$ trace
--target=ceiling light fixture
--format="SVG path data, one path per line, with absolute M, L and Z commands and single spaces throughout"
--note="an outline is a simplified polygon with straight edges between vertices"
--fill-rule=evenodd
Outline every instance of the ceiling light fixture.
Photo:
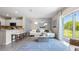
M 48 25 L 46 24 L 48 23 L 44 23 L 44 26 Z
M 6 14 L 6 16 L 9 16 L 9 14 Z
M 38 24 L 38 22 L 33 23 L 36 24 Z

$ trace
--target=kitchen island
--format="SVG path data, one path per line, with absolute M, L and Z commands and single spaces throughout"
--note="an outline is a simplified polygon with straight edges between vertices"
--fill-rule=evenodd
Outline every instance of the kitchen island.
M 7 45 L 11 43 L 11 36 L 12 34 L 23 33 L 23 30 L 0 30 L 0 45 Z

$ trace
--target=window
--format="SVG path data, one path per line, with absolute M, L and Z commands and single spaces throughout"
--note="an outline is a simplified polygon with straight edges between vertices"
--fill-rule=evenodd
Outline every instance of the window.
M 76 12 L 75 15 L 75 20 L 74 18 L 75 22 L 75 38 L 78 39 L 79 39 L 79 12 Z
M 67 38 L 72 38 L 72 14 L 70 15 L 68 15 L 64 17 L 64 37 Z
M 70 39 L 71 38 L 79 39 L 79 12 L 75 12 L 73 13 L 68 15 L 64 17 L 64 38 Z

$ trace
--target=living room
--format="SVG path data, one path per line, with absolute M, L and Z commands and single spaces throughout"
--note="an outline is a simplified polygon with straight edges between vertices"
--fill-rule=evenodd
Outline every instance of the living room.
M 70 41 L 71 40 L 67 40 L 72 38 L 68 38 L 67 35 L 65 38 L 64 33 L 63 27 L 64 29 L 63 22 L 63 18 L 70 13 L 74 12 L 78 10 L 79 10 L 79 8 L 71 7 L 67 8 L 69 7 L 0 7 L 0 50 L 3 51 L 8 51 L 6 50 L 10 51 L 8 50 L 12 51 L 10 50 L 17 51 L 44 51 L 42 50 L 46 51 L 44 50 L 49 51 L 63 51 L 63 50 L 67 51 L 76 50 L 74 49 L 78 50 L 79 49 L 78 46 L 74 46 L 74 43 L 73 45 L 72 40 Z M 68 35 L 70 34 L 68 33 L 67 33 Z M 75 44 L 77 44 L 76 42 Z M 74 31 L 74 28 L 73 29 Z M 71 45 L 70 43 L 71 42 Z M 54 46 L 55 45 L 57 46 Z

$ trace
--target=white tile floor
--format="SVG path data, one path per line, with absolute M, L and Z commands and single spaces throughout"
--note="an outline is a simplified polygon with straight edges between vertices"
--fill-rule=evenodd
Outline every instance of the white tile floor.
M 0 51 L 16 51 L 16 49 L 23 45 L 23 44 L 28 43 L 30 42 L 31 40 L 27 40 L 31 38 L 26 38 L 26 39 L 17 42 L 14 42 L 10 44 L 5 46 L 0 46 Z M 32 39 L 32 38 L 31 39 Z
M 59 51 L 63 51 L 63 49 L 66 49 L 66 47 L 64 45 L 60 45 L 60 46 L 56 47 L 57 45 L 61 44 L 58 40 L 55 40 L 56 41 L 51 43 L 51 41 L 50 42 L 43 42 L 41 43 L 41 42 L 38 43 L 39 42 L 31 41 L 32 39 L 35 39 L 35 38 L 27 38 L 23 40 L 18 42 L 14 42 L 6 46 L 0 46 L 0 51 L 22 51 L 23 50 L 23 47 L 25 49 L 24 51 L 29 51 L 30 49 L 33 51 L 33 50 L 38 50 L 38 51 L 41 50 L 41 51 L 44 51 L 45 50 L 46 51 L 46 50 L 49 50 L 48 47 L 52 48 L 52 49 L 50 49 L 52 51 L 56 49 L 56 51 L 59 50 Z M 58 47 L 61 47 L 62 49 L 58 49 Z M 58 43 L 55 43 L 55 42 L 58 42 Z M 35 47 L 36 49 L 33 48 Z M 53 44 L 52 46 L 51 44 Z M 47 47 L 47 45 L 49 46 Z M 39 45 L 40 47 L 38 47 Z M 53 46 L 55 46 L 54 48 Z M 29 48 L 29 50 L 27 48 Z M 39 50 L 38 48 L 40 48 Z M 47 44 L 45 45 L 45 44 Z M 62 47 L 62 46 L 64 46 Z M 18 49 L 20 49 L 18 50 Z M 54 49 L 52 50 L 52 49 Z M 37 46 L 37 47 L 36 46 Z M 67 51 L 68 51 L 68 50 Z

